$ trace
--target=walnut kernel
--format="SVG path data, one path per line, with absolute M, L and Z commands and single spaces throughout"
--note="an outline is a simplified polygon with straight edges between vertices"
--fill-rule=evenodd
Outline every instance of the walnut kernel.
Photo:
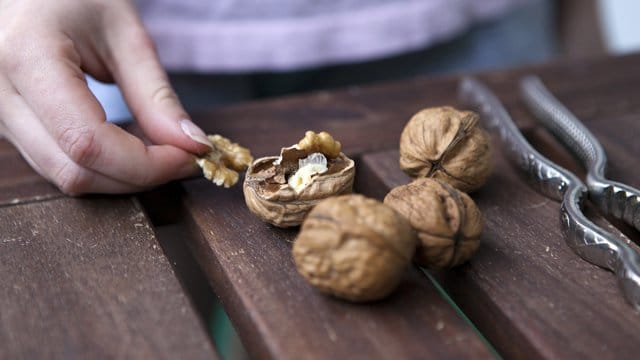
M 304 150 L 308 153 L 321 153 L 325 155 L 330 159 L 336 158 L 341 153 L 341 143 L 333 139 L 333 137 L 328 133 L 324 131 L 316 134 L 314 131 L 307 131 L 304 138 L 300 140 L 297 146 L 300 150 Z
M 250 151 L 236 143 L 232 143 L 229 139 L 216 134 L 207 136 L 209 140 L 215 149 L 219 150 L 222 155 L 223 162 L 229 167 L 236 171 L 245 171 L 253 160 Z
M 480 237 L 483 225 L 481 213 L 471 198 L 466 194 L 441 181 L 427 178 L 419 178 L 408 184 L 397 187 L 390 191 L 384 199 L 384 203 L 406 217 L 416 232 L 419 240 L 414 260 L 421 266 L 438 269 L 453 267 L 469 260 L 479 247 Z
M 492 150 L 490 139 L 487 133 L 477 125 L 480 116 L 470 111 L 459 111 L 451 107 L 426 108 L 414 115 L 406 125 L 401 135 L 400 144 L 400 168 L 412 177 L 429 177 L 445 181 L 458 189 L 467 192 L 475 191 L 483 185 L 491 173 L 493 167 Z
M 239 177 L 239 174 L 235 171 L 228 168 L 222 162 L 218 161 L 213 161 L 207 158 L 201 158 L 196 160 L 197 164 L 202 168 L 204 177 L 219 186 L 224 186 L 226 189 L 236 184 Z
M 324 173 L 328 170 L 326 157 L 320 153 L 313 153 L 305 158 L 299 160 L 298 170 L 288 179 L 288 184 L 298 194 L 308 186 L 316 179 L 315 175 Z
M 249 150 L 236 143 L 232 143 L 230 140 L 219 135 L 209 135 L 208 138 L 211 144 L 211 150 L 202 158 L 197 159 L 196 163 L 202 168 L 204 176 L 219 186 L 223 186 L 227 188 L 234 185 L 238 180 L 239 176 L 238 171 L 242 171 L 246 170 L 253 159 Z
M 304 221 L 300 232 L 293 245 L 293 255 L 298 270 L 303 277 L 322 292 L 355 302 L 378 300 L 390 294 L 398 285 L 412 258 L 416 245 L 415 234 L 408 223 L 400 214 L 376 200 L 366 198 L 362 195 L 350 194 L 326 199 L 316 205 Z

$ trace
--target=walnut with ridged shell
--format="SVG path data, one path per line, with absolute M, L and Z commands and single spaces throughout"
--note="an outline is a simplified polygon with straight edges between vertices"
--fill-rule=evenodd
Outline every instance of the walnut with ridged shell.
M 407 219 L 418 236 L 418 244 L 414 260 L 421 266 L 437 269 L 450 268 L 463 263 L 470 259 L 479 247 L 483 223 L 480 211 L 474 202 L 467 194 L 456 189 L 445 182 L 439 180 L 426 178 L 419 178 L 408 184 L 396 187 L 389 192 L 384 199 L 384 203 L 393 208 Z
M 416 236 L 407 220 L 391 208 L 378 201 L 356 194 L 352 194 L 330 198 L 322 201 L 309 213 L 293 246 L 292 252 L 299 273 L 310 283 L 322 292 L 344 299 L 356 302 L 379 300 L 390 294 L 397 286 L 410 263 L 416 247 Z
M 487 133 L 478 126 L 479 115 L 469 111 L 460 111 L 450 107 L 449 106 L 423 109 L 412 117 L 403 130 L 400 140 L 400 168 L 412 177 L 425 177 L 438 179 L 446 182 L 458 189 L 465 192 L 471 192 L 480 188 L 486 181 L 492 172 L 493 164 L 491 141 Z

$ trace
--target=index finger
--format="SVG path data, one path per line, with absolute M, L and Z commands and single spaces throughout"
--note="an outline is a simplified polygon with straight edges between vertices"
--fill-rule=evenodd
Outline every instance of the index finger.
M 170 145 L 145 146 L 141 140 L 112 124 L 106 122 L 105 114 L 99 103 L 88 88 L 82 71 L 79 65 L 80 60 L 70 40 L 58 42 L 56 47 L 48 53 L 44 52 L 15 60 L 20 62 L 11 64 L 7 74 L 11 82 L 40 120 L 59 146 L 75 163 L 116 179 L 141 186 L 154 185 L 194 173 L 193 156 L 185 151 Z

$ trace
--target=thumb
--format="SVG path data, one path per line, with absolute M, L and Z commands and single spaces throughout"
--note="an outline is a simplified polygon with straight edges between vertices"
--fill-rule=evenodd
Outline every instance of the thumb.
M 140 22 L 136 21 L 133 26 L 123 27 L 117 27 L 107 34 L 107 41 L 110 52 L 110 61 L 109 66 L 114 78 L 122 90 L 124 97 L 141 129 L 150 140 L 157 144 L 168 144 L 176 146 L 192 153 L 202 153 L 207 151 L 210 146 L 205 134 L 198 126 L 193 123 L 181 104 L 169 81 L 166 73 L 159 61 L 153 43 Z

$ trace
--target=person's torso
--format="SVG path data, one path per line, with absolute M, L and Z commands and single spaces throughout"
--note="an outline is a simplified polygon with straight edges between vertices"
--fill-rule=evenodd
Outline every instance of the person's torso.
M 292 70 L 314 66 L 370 60 L 425 47 L 452 37 L 479 21 L 496 16 L 515 5 L 528 0 L 336 0 L 329 1 L 303 0 L 136 0 L 143 21 L 156 41 L 162 62 L 170 69 L 215 72 L 235 72 Z

